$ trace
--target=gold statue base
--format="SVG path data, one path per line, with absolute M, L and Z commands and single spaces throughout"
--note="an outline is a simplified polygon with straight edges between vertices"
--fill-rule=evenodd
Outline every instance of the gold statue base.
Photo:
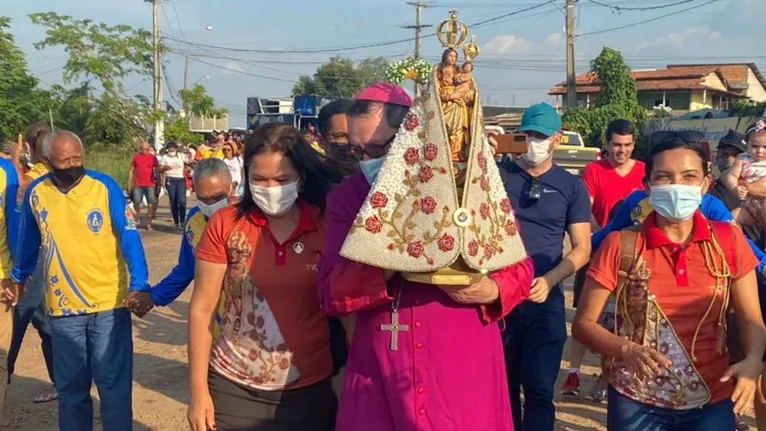
M 476 271 L 465 263 L 461 257 L 451 266 L 434 271 L 425 273 L 402 273 L 403 278 L 408 281 L 416 283 L 421 283 L 434 285 L 457 286 L 468 286 L 478 282 L 485 274 Z

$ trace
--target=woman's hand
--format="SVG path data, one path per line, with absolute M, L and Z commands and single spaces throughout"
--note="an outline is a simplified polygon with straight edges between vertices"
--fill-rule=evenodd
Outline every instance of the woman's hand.
M 209 391 L 207 389 L 192 392 L 192 394 L 187 412 L 187 417 L 192 431 L 212 431 L 217 430 L 214 418 L 214 406 Z
M 753 411 L 755 395 L 757 390 L 758 378 L 763 368 L 760 358 L 757 358 L 748 356 L 746 359 L 731 366 L 720 380 L 722 382 L 728 382 L 732 377 L 736 377 L 736 385 L 731 399 L 734 404 L 734 410 L 735 414 L 742 415 L 749 414 Z
M 659 376 L 662 374 L 662 369 L 671 365 L 673 363 L 653 348 L 633 343 L 631 343 L 626 348 L 622 356 L 622 358 L 627 368 L 634 373 L 634 376 L 642 380 Z

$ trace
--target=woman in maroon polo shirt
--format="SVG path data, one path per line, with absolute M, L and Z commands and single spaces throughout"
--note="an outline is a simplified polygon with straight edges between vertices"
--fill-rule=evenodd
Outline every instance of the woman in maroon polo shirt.
M 710 181 L 705 149 L 695 143 L 688 143 L 678 134 L 654 146 L 646 166 L 646 184 L 654 210 L 642 225 L 610 234 L 592 260 L 572 330 L 575 338 L 606 358 L 605 367 L 609 382 L 607 429 L 620 431 L 657 430 L 734 430 L 736 413 L 751 412 L 766 339 L 766 332 L 759 307 L 755 268 L 758 263 L 739 229 L 731 224 L 707 221 L 698 210 L 702 195 L 706 192 Z M 725 316 L 730 303 L 734 308 L 738 327 L 742 329 L 746 359 L 730 367 L 726 349 Z M 599 323 L 600 316 L 611 295 L 616 299 L 616 318 L 611 332 Z

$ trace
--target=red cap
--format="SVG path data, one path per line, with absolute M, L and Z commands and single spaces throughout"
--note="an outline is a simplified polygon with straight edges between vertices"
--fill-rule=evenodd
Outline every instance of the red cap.
M 357 95 L 356 100 L 363 101 L 380 102 L 378 103 L 390 104 L 408 107 L 408 108 L 412 106 L 412 99 L 402 88 L 389 83 L 377 83 L 363 90 Z

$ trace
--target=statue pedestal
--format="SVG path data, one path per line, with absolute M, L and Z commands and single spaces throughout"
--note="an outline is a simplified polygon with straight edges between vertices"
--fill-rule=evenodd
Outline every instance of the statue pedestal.
M 435 285 L 456 286 L 469 286 L 479 281 L 485 274 L 476 271 L 467 265 L 461 257 L 455 263 L 448 267 L 440 269 L 436 271 L 423 273 L 402 273 L 403 278 L 411 282 Z

